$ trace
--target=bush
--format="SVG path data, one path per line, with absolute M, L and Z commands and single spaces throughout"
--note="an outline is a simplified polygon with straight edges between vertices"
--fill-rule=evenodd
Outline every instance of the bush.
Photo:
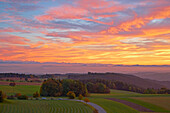
M 9 96 L 8 95 L 7 99 L 15 99 L 15 96 L 13 95 Z
M 67 95 L 69 98 L 70 99 L 74 99 L 76 96 L 74 92 L 70 91 L 67 93 Z
M 84 99 L 82 98 L 84 97 L 80 94 L 78 98 L 80 100 Z
M 84 101 L 87 102 L 85 103 L 90 102 L 88 98 L 85 98 Z
M 33 95 L 34 98 L 40 97 L 40 95 L 37 90 Z
M 15 97 L 17 97 L 21 96 L 21 93 L 16 93 Z
M 60 92 L 57 93 L 56 94 L 55 92 L 54 97 L 58 97 L 61 96 L 62 93 Z
M 0 93 L 0 102 L 3 102 L 4 98 L 6 98 L 6 96 L 1 90 Z
M 28 96 L 24 95 L 22 95 L 18 97 L 18 99 L 23 100 L 28 100 Z
M 9 86 L 13 86 L 13 87 L 17 84 L 15 82 L 11 82 L 10 84 L 9 82 Z

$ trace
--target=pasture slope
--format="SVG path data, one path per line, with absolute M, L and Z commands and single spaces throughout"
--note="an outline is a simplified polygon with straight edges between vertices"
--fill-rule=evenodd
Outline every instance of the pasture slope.
M 90 101 L 96 104 L 97 104 L 102 107 L 108 112 L 106 113 L 149 113 L 147 112 L 141 112 L 120 102 L 117 102 L 112 100 L 108 100 L 109 97 L 111 99 L 114 98 L 127 101 L 127 102 L 131 102 L 144 107 L 148 109 L 149 109 L 155 113 L 157 112 L 160 113 L 170 113 L 169 107 L 170 99 L 170 95 L 168 94 L 141 94 L 132 92 L 116 90 L 111 90 L 111 94 L 91 94 Z

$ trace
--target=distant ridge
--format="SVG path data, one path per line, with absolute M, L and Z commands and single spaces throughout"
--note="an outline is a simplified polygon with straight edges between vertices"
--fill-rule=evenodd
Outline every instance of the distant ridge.
M 90 73 L 86 74 L 72 74 L 68 75 L 68 78 L 71 79 L 77 79 L 81 80 L 90 79 L 103 79 L 108 80 L 119 81 L 124 82 L 126 83 L 135 85 L 142 88 L 150 88 L 159 89 L 163 87 L 165 87 L 170 88 L 169 84 L 167 82 L 163 83 L 165 82 L 161 82 L 153 80 L 145 79 L 132 75 L 128 74 L 114 73 Z
M 91 63 L 86 63 L 88 64 L 82 63 L 74 63 L 60 62 L 62 63 L 58 62 L 44 62 L 30 61 L 12 61 L 0 60 L 0 64 L 75 64 L 83 66 L 92 66 L 96 67 L 100 66 L 107 67 L 113 66 L 124 67 L 139 67 L 137 66 L 142 67 L 170 67 L 170 65 L 138 65 L 140 64 L 131 65 L 117 64 L 105 64 Z

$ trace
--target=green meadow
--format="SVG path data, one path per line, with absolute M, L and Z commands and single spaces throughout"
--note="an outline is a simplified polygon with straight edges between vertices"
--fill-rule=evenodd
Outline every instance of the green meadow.
M 65 100 L 10 100 L 9 102 L 9 100 L 3 103 L 0 103 L 0 113 L 93 113 L 93 109 L 87 105 L 80 102 Z
M 138 113 L 140 112 L 128 106 L 121 103 L 120 103 L 110 100 L 104 99 L 107 98 L 116 98 L 124 100 L 135 103 L 149 109 L 155 111 L 153 112 L 158 112 L 163 113 L 161 112 L 167 113 L 165 112 L 170 112 L 169 106 L 170 100 L 170 95 L 166 94 L 141 94 L 127 91 L 115 90 L 111 90 L 111 93 L 109 94 L 91 94 L 90 97 L 90 101 L 99 105 L 105 109 L 108 113 Z M 154 100 L 156 101 L 153 101 Z
M 32 96 L 34 94 L 32 93 L 36 93 L 35 92 L 40 90 L 40 86 L 36 85 L 17 85 L 14 87 L 7 85 L 0 85 L 0 90 L 1 90 L 8 95 L 13 95 L 17 93 L 20 93 L 28 96 Z
M 151 110 L 155 112 L 163 113 L 167 113 L 170 112 L 169 106 L 170 100 L 170 95 L 168 94 L 141 94 L 127 91 L 115 90 L 111 90 L 111 94 L 90 94 L 90 98 L 89 96 L 90 101 L 104 108 L 107 112 L 108 113 L 140 113 L 140 112 L 128 106 L 121 103 L 106 99 L 107 98 L 116 98 L 124 100 L 135 103 Z M 93 111 L 92 109 L 82 103 L 76 102 L 53 100 L 10 100 L 10 102 L 5 103 L 1 104 L 0 109 L 5 113 L 11 113 L 15 111 L 17 113 L 24 112 L 24 113 L 32 111 L 33 112 L 39 109 L 41 113 L 48 112 L 50 111 L 52 113 L 58 111 L 65 113 L 69 113 L 73 112 L 78 113 L 89 113 Z M 9 86 L 5 85 L 0 85 L 0 89 L 8 95 L 10 95 L 15 93 L 19 93 L 24 94 L 28 96 L 32 96 L 32 94 L 40 89 L 40 86 L 33 85 L 27 86 L 29 85 L 17 85 L 14 87 Z M 49 107 L 46 109 L 43 108 L 41 109 L 39 108 L 43 106 L 47 106 L 44 108 Z M 24 109 L 29 109 L 25 111 L 24 110 Z M 13 110 L 14 111 L 9 111 L 9 110 Z M 2 106 L 4 106 L 3 110 Z

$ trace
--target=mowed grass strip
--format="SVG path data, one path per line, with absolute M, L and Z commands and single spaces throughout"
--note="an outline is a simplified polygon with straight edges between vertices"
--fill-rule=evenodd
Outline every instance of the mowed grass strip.
M 114 113 L 113 110 L 115 110 L 113 107 L 115 103 L 116 104 L 119 105 L 116 103 L 110 102 L 105 100 L 101 100 L 105 102 L 96 101 L 98 100 L 106 98 L 116 98 L 126 100 L 137 104 L 152 110 L 153 111 L 163 113 L 170 111 L 164 108 L 159 105 L 155 105 L 157 104 L 142 101 L 142 99 L 140 100 L 135 100 L 137 99 L 134 100 L 133 98 L 146 98 L 144 97 L 153 98 L 151 97 L 157 98 L 164 97 L 162 98 L 166 97 L 164 98 L 170 98 L 170 95 L 166 94 L 142 94 L 133 92 L 118 90 L 111 90 L 111 93 L 109 94 L 91 94 L 91 101 L 99 105 L 104 108 L 107 112 L 112 113 L 112 112 Z M 119 113 L 125 113 L 123 112 L 127 113 L 126 111 L 122 111 L 123 107 L 118 107 L 122 109 L 116 109 L 116 111 Z M 167 106 L 168 105 L 169 107 L 169 104 L 165 105 Z M 112 106 L 109 105 L 113 104 L 112 105 Z M 169 100 L 168 102 L 170 103 Z M 105 103 L 106 105 L 103 104 Z M 132 113 L 134 112 L 133 110 Z M 129 113 L 131 113 L 130 111 Z
M 80 113 L 80 110 L 81 112 L 82 113 L 87 113 L 88 110 L 88 113 L 93 113 L 93 111 L 90 107 L 83 104 L 84 103 L 74 101 L 60 100 L 13 100 L 12 103 L 0 103 L 0 112 L 3 113 Z M 65 111 L 63 110 L 68 109 Z M 82 110 L 80 109 L 84 109 Z
M 32 96 L 34 94 L 32 93 L 36 93 L 35 92 L 40 90 L 40 86 L 34 85 L 17 85 L 14 87 L 7 85 L 0 85 L 0 90 L 1 90 L 8 95 L 13 95 L 17 93 L 20 93 L 28 96 Z
M 133 99 L 133 97 L 131 98 L 121 98 L 119 99 L 124 100 L 137 104 L 149 109 L 156 112 L 166 112 L 169 111 L 159 106 L 155 105 L 154 104 L 142 101 L 141 100 Z M 156 98 L 158 98 L 157 96 Z
M 165 111 L 169 111 L 170 113 L 170 97 L 131 97 L 131 101 L 133 98 L 133 101 L 135 101 L 139 103 L 139 104 L 146 105 L 147 102 L 148 104 L 149 102 L 150 106 L 152 105 L 153 109 L 155 109 L 155 111 L 160 112 L 158 111 L 164 112 Z
M 123 104 L 116 102 L 115 102 L 111 100 L 96 98 L 98 99 L 90 98 L 90 101 L 100 106 L 104 109 L 105 109 L 107 113 L 138 113 L 140 112 L 136 110 Z

